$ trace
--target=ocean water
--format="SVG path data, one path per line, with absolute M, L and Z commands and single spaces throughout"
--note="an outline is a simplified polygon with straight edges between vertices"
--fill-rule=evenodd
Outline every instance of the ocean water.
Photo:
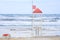
M 60 33 L 60 14 L 0 14 L 0 34 L 1 36 L 0 37 L 2 37 L 2 34 L 6 33 L 11 34 L 12 37 L 26 37 L 39 36 L 37 35 L 42 36 L 57 36 L 58 35 L 59 37 Z M 36 27 L 36 28 L 39 27 L 41 28 L 39 32 L 38 30 L 36 31 L 37 30 L 33 28 Z M 33 16 L 34 16 L 34 17 L 33 18 Z M 32 36 L 32 34 L 33 34 L 33 35 Z

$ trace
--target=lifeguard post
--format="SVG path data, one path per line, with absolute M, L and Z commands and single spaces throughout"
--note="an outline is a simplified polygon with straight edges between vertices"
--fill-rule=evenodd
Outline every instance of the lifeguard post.
M 41 29 L 42 23 L 42 12 L 36 5 L 32 5 L 32 12 L 33 10 L 32 14 L 33 12 L 32 19 L 32 25 L 34 32 L 35 30 L 34 37 L 42 36 L 42 29 L 41 31 L 42 27 Z M 33 2 L 32 1 L 32 3 L 33 3 Z

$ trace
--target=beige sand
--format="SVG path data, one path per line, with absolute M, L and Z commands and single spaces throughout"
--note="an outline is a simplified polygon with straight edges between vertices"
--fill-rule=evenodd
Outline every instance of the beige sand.
M 60 37 L 33 37 L 29 38 L 12 38 L 8 40 L 60 40 Z M 4 39 L 0 38 L 0 40 L 7 40 L 9 39 Z

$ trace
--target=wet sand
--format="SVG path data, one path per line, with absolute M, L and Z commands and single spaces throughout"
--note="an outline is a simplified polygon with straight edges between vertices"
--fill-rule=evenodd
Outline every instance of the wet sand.
M 54 37 L 29 37 L 31 38 L 27 37 L 21 38 L 23 37 L 19 38 L 14 38 L 6 39 L 0 38 L 0 40 L 60 40 L 60 37 L 56 37 L 58 36 Z

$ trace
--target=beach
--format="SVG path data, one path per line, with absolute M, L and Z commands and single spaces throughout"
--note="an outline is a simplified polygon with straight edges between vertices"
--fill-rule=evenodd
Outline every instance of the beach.
M 18 38 L 14 38 L 6 39 L 0 38 L 0 40 L 60 40 L 60 37 L 58 36 L 53 36 L 55 37 L 49 36 L 51 37 L 45 36 L 47 37 L 26 37 L 22 38 L 24 37 Z

